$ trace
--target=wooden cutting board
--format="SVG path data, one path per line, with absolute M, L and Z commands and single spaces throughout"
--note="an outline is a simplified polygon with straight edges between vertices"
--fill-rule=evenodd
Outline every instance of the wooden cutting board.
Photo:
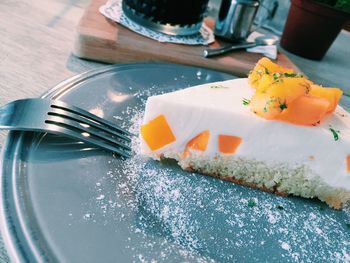
M 192 46 L 168 43 L 161 43 L 135 33 L 124 27 L 104 17 L 98 10 L 100 6 L 104 4 L 107 0 L 93 0 L 87 8 L 77 27 L 77 33 L 73 53 L 77 56 L 82 58 L 110 63 L 154 62 L 162 62 L 175 63 L 198 66 L 226 72 L 239 76 L 246 76 L 249 71 L 263 55 L 242 51 L 232 52 L 226 55 L 208 59 L 202 57 L 203 50 L 208 47 L 202 46 Z M 279 52 L 277 62 L 284 66 L 293 68 L 300 71 L 284 54 Z M 210 47 L 219 47 L 228 44 L 224 42 L 215 41 Z M 205 21 L 209 26 L 213 27 L 214 23 L 210 18 Z

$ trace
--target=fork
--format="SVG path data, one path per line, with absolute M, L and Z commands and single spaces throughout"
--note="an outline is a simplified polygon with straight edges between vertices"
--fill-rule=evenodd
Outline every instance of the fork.
M 24 99 L 11 102 L 0 108 L 0 129 L 13 130 L 46 132 L 73 138 L 78 140 L 113 152 L 125 157 L 131 157 L 131 138 L 132 134 L 120 127 L 114 124 L 88 112 L 82 109 L 57 100 L 39 99 Z

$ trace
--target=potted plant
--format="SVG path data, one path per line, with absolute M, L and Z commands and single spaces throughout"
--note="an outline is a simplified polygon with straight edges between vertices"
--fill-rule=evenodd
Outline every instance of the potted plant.
M 344 25 L 350 18 L 350 0 L 291 0 L 291 5 L 283 33 L 281 40 L 281 46 L 287 50 L 298 55 L 311 59 L 317 60 L 321 60 L 324 56 Z

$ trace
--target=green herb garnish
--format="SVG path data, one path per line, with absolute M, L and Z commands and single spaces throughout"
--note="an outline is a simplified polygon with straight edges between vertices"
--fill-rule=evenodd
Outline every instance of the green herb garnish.
M 283 76 L 286 77 L 293 77 L 291 78 L 296 77 L 303 77 L 305 76 L 301 73 L 284 73 Z
M 247 207 L 252 207 L 256 206 L 256 202 L 255 201 L 251 199 L 252 200 L 249 200 L 247 205 L 249 206 Z
M 270 74 L 268 69 L 266 67 L 265 69 L 265 74 L 269 75 Z
M 281 77 L 292 78 L 297 77 L 301 77 L 301 78 L 305 76 L 301 73 L 274 73 L 273 76 L 274 80 L 278 80 Z
M 338 131 L 334 130 L 331 126 L 329 129 L 332 133 L 335 141 L 338 141 L 339 137 L 339 135 L 340 131 Z
M 246 106 L 250 104 L 250 100 L 249 100 L 245 98 L 244 97 L 242 101 L 243 105 L 245 105 Z
M 267 101 L 263 109 L 264 112 L 268 112 L 269 107 L 270 109 L 271 104 L 272 104 L 273 108 L 276 108 L 276 106 L 277 105 L 273 104 L 272 103 L 278 102 L 277 103 L 281 104 L 278 98 L 274 97 L 270 97 Z
M 266 103 L 263 109 L 264 112 L 266 113 L 268 111 L 267 107 L 268 103 Z
M 213 89 L 227 88 L 227 87 L 220 85 L 213 85 L 209 87 Z
M 281 105 L 280 103 L 280 109 L 282 110 L 287 109 L 287 107 L 286 103 L 282 103 Z

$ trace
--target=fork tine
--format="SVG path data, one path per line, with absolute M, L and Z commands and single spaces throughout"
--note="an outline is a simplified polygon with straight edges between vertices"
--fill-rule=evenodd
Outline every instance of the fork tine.
M 65 136 L 77 139 L 90 145 L 94 145 L 100 148 L 109 150 L 122 156 L 128 158 L 132 156 L 131 154 L 132 153 L 115 146 L 98 139 L 95 139 L 91 137 L 88 138 L 83 136 L 80 132 L 73 131 L 70 127 L 66 128 L 62 123 L 49 122 L 48 124 L 50 124 L 56 126 L 60 129 L 59 130 L 55 130 L 54 133 L 61 134 Z
M 123 133 L 127 135 L 132 136 L 133 135 L 126 130 L 108 121 L 97 116 L 92 114 L 89 112 L 77 107 L 70 105 L 67 104 L 61 101 L 57 101 L 53 100 L 52 102 L 51 100 L 51 106 L 52 108 L 61 109 L 70 112 L 70 113 L 79 115 L 85 117 L 85 118 L 109 128 Z
M 91 137 L 88 138 L 83 136 L 80 132 L 73 131 L 71 128 L 66 128 L 60 123 L 50 122 L 48 123 L 59 127 L 59 130 L 55 130 L 55 133 L 62 134 L 69 137 L 80 140 L 81 141 L 91 145 L 94 145 L 100 148 L 109 150 L 122 156 L 128 158 L 132 156 L 130 152 L 120 149 L 122 148 L 116 147 L 114 146 L 101 140 L 95 139 Z
M 118 139 L 108 135 L 106 135 L 97 128 L 89 127 L 85 127 L 83 126 L 78 122 L 57 116 L 48 116 L 47 121 L 53 121 L 57 123 L 61 123 L 65 125 L 69 126 L 78 131 L 84 133 L 84 132 L 99 138 L 107 141 L 113 144 L 115 144 L 125 149 L 130 149 L 130 147 L 125 144 L 123 139 Z M 129 142 L 128 140 L 127 143 Z
M 107 136 L 101 132 L 94 131 L 94 129 L 81 126 L 78 122 L 55 116 L 48 116 L 45 123 L 49 124 L 53 124 L 62 128 L 62 126 L 65 130 L 69 130 L 68 134 L 73 133 L 75 137 L 76 137 L 83 141 L 90 143 L 95 144 L 102 147 L 101 144 L 109 146 L 107 147 L 103 147 L 118 153 L 124 156 L 131 156 L 131 148 L 127 145 L 122 142 L 122 140 L 113 139 L 109 136 Z M 84 136 L 83 133 L 87 133 L 87 136 Z
M 100 129 L 107 133 L 125 140 L 130 142 L 132 140 L 131 139 L 121 132 L 116 130 L 117 129 L 111 129 L 108 127 L 100 124 L 96 122 L 91 121 L 88 119 L 77 114 L 73 114 L 70 112 L 65 110 L 54 108 L 52 108 L 48 113 L 48 115 L 52 116 L 56 116 L 69 119 L 70 120 L 86 124 L 97 129 Z

